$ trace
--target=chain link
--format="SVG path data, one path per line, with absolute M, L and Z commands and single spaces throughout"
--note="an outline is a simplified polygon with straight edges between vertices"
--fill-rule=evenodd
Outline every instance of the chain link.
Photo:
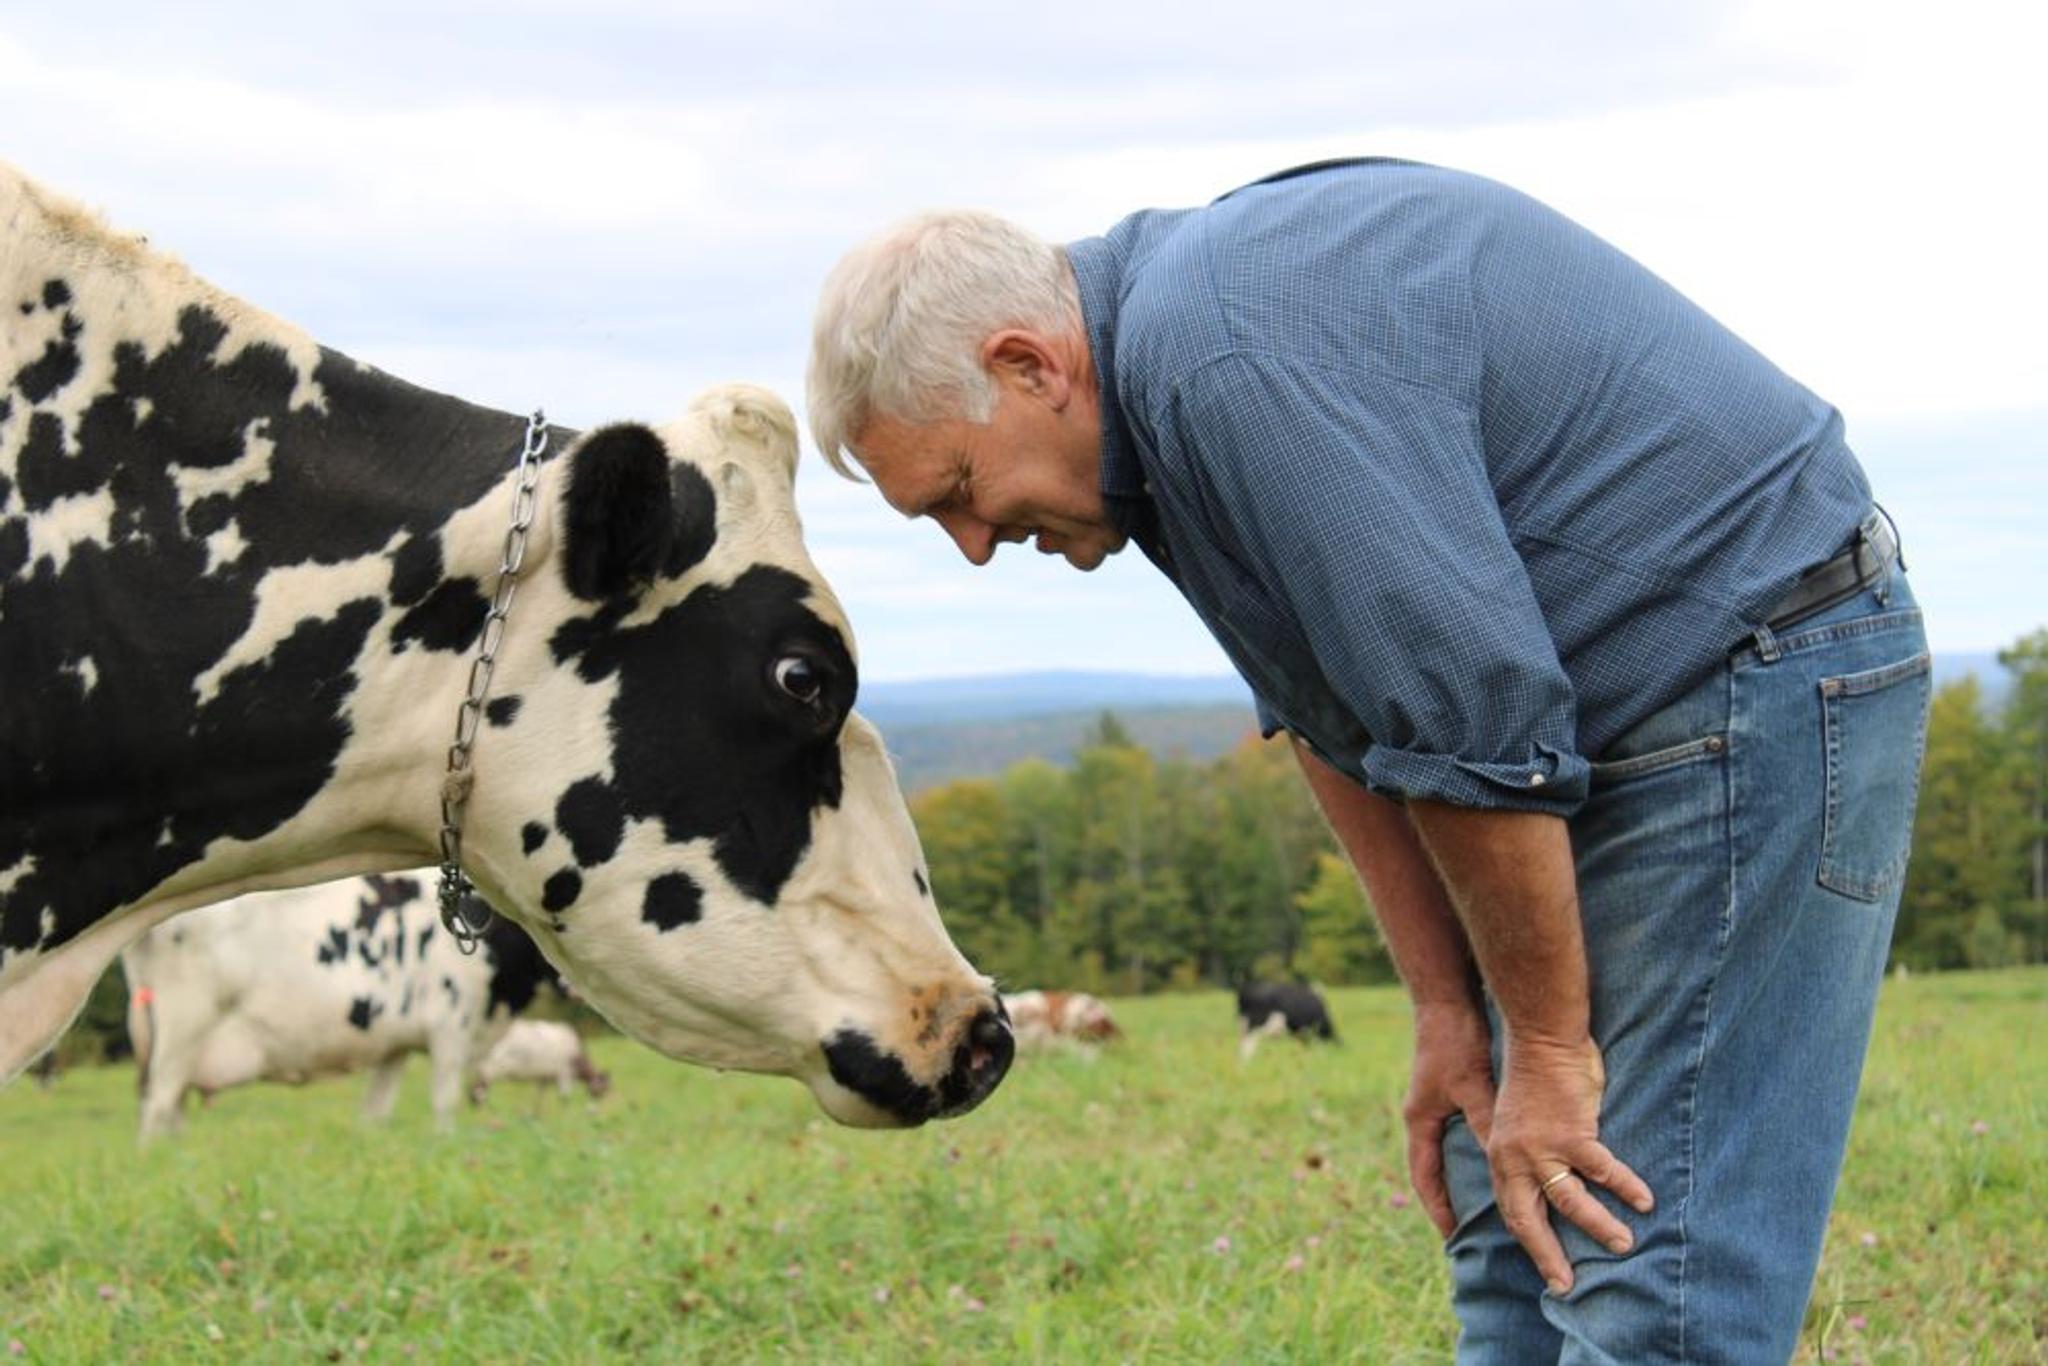
M 497 656 L 523 564 L 527 535 L 537 507 L 537 487 L 549 437 L 544 413 L 537 409 L 529 419 L 518 465 L 510 522 L 505 538 L 498 577 L 470 672 L 466 694 L 458 712 L 454 739 L 447 752 L 447 771 L 441 791 L 439 910 L 441 919 L 463 954 L 473 954 L 494 913 L 474 897 L 473 888 L 461 866 L 463 813 L 473 784 L 472 750 L 481 724 Z

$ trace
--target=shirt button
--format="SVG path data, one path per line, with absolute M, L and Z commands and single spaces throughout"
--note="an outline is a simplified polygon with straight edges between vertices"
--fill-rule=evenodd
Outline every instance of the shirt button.
M 1146 481 L 1141 484 L 1142 491 L 1147 497 L 1152 496 L 1153 492 L 1153 486 L 1150 481 Z
M 1545 781 L 1545 776 L 1540 773 L 1530 774 L 1529 783 L 1530 787 L 1538 787 L 1544 785 Z

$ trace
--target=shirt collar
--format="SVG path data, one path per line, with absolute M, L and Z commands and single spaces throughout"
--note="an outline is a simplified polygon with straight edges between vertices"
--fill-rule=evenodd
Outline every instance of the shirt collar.
M 1115 347 L 1117 314 L 1125 262 L 1123 252 L 1107 237 L 1092 237 L 1069 243 L 1064 250 L 1077 281 L 1084 326 L 1097 381 L 1101 422 L 1100 487 L 1113 520 L 1123 523 L 1126 500 L 1145 498 L 1144 472 L 1122 412 L 1115 381 Z

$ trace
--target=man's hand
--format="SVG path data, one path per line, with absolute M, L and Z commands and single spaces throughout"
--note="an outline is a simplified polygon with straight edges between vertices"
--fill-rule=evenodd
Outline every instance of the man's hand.
M 1495 1094 L 1489 1053 L 1490 1031 L 1484 1013 L 1473 1003 L 1418 1003 L 1414 1013 L 1415 1047 L 1410 1086 L 1404 1105 L 1409 1176 L 1423 1207 L 1443 1238 L 1449 1238 L 1456 1224 L 1446 1185 L 1442 1143 L 1448 1118 L 1461 1112 L 1484 1148 L 1493 1125 Z
M 1572 1269 L 1549 1222 L 1547 1204 L 1615 1252 L 1627 1251 L 1631 1236 L 1587 1191 L 1588 1183 L 1605 1186 L 1639 1211 L 1650 1209 L 1650 1191 L 1598 1141 L 1598 1120 L 1605 1077 L 1600 1052 L 1590 1036 L 1589 986 L 1568 832 L 1564 821 L 1551 815 L 1467 809 L 1417 800 L 1407 810 L 1451 897 L 1503 1020 L 1504 1062 L 1487 1151 L 1499 1210 L 1553 1292 L 1562 1295 L 1573 1285 Z
M 1574 1281 L 1571 1265 L 1549 1221 L 1552 1208 L 1617 1255 L 1628 1251 L 1634 1241 L 1628 1229 L 1589 1193 L 1592 1185 L 1605 1187 L 1637 1211 L 1648 1212 L 1654 1203 L 1647 1185 L 1598 1140 L 1598 1119 L 1605 1078 L 1600 1051 L 1589 1037 L 1570 1044 L 1516 1038 L 1510 1032 L 1490 1138 L 1484 1141 L 1497 1203 L 1506 1225 L 1529 1254 L 1554 1295 L 1568 1294 Z

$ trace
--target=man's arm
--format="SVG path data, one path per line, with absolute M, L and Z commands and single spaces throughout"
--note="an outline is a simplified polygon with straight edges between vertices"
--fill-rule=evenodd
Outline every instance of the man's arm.
M 1454 1218 L 1443 1173 L 1442 1138 L 1448 1117 L 1462 1111 L 1483 1147 L 1489 1136 L 1494 1105 L 1489 1036 L 1472 952 L 1433 867 L 1400 807 L 1331 769 L 1297 740 L 1294 751 L 1313 794 L 1366 890 L 1390 954 L 1413 1000 L 1415 1045 L 1410 1088 L 1403 1107 L 1410 1178 L 1424 1209 L 1443 1237 L 1453 1233 Z
M 1603 1185 L 1640 1212 L 1652 1207 L 1648 1187 L 1597 1139 L 1605 1070 L 1590 1031 L 1587 970 L 1568 834 L 1563 819 L 1539 813 L 1487 811 L 1416 800 L 1407 812 L 1445 885 L 1503 1019 L 1504 1060 L 1487 1152 L 1502 1216 L 1556 1294 L 1568 1292 L 1573 1273 L 1547 1218 L 1546 1199 L 1565 1217 L 1617 1253 L 1631 1246 L 1630 1232 L 1587 1191 L 1588 1184 Z

